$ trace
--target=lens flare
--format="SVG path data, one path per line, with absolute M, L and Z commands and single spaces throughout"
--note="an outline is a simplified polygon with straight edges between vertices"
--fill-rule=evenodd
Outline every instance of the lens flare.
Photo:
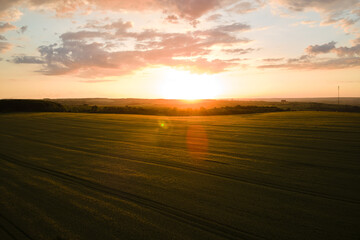
M 196 162 L 206 157 L 208 150 L 208 140 L 206 132 L 204 128 L 200 125 L 190 125 L 187 130 L 187 134 L 186 139 L 188 152 L 192 160 Z

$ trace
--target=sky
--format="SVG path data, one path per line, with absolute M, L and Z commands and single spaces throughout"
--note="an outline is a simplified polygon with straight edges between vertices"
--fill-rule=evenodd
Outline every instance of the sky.
M 342 97 L 360 97 L 360 0 L 159 0 L 0 0 L 0 98 L 76 98 L 97 97 L 120 98 L 262 98 L 285 97 L 335 97 L 339 86 Z

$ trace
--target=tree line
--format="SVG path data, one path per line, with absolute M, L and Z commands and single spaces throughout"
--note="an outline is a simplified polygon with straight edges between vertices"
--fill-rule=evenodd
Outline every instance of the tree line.
M 283 106 L 241 106 L 243 105 L 208 108 L 201 107 L 199 108 L 187 108 L 165 107 L 154 107 L 132 106 L 100 106 L 84 104 L 82 105 L 63 105 L 56 102 L 45 100 L 35 100 L 10 99 L 6 100 L 0 100 L 0 112 L 4 113 L 9 112 L 63 112 L 86 113 L 104 113 L 127 114 L 154 115 L 183 116 L 199 116 L 222 115 L 247 114 L 252 113 L 282 112 L 283 111 L 327 111 L 350 112 L 360 112 L 360 106 L 341 105 L 316 103 L 290 103 Z

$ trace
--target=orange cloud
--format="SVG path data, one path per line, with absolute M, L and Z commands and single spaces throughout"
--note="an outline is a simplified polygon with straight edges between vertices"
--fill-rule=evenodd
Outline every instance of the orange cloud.
M 168 1 L 160 0 L 82 0 L 74 0 L 70 1 L 56 0 L 3 0 L 0 9 L 0 13 L 8 10 L 13 7 L 21 5 L 38 8 L 47 8 L 56 11 L 58 15 L 68 14 L 76 11 L 77 10 L 106 10 L 117 11 L 121 10 L 138 11 L 161 11 L 168 15 L 175 15 L 181 18 L 187 19 L 192 21 L 213 10 L 233 4 L 236 0 L 166 0 Z
M 11 44 L 7 42 L 0 42 L 0 53 L 3 53 L 9 50 L 13 47 L 12 44 Z
M 9 23 L 0 23 L 0 33 L 3 33 L 10 30 L 16 29 L 16 26 L 13 25 Z

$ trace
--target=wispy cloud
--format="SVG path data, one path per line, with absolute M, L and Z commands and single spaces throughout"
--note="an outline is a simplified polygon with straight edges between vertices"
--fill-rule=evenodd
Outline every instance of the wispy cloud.
M 262 61 L 267 62 L 278 62 L 284 60 L 284 58 L 264 58 L 266 59 L 262 59 Z
M 284 59 L 286 58 L 276 59 L 263 59 L 267 62 L 272 63 L 258 66 L 258 68 L 264 69 L 275 68 L 298 69 L 340 69 L 358 67 L 360 66 L 360 44 L 356 44 L 351 47 L 336 47 L 336 41 L 332 41 L 326 44 L 318 45 L 311 45 L 306 48 L 305 51 L 308 55 L 303 55 L 297 58 L 292 58 Z M 339 57 L 325 58 L 319 58 L 317 55 L 326 54 L 329 53 L 334 53 Z
M 21 28 L 20 26 L 19 33 L 21 33 L 22 34 L 26 32 L 28 28 L 28 26 L 22 26 Z
M 0 42 L 0 53 L 3 53 L 9 50 L 13 47 L 13 45 L 7 42 Z
M 323 25 L 333 24 L 337 26 L 341 27 L 347 32 L 352 33 L 356 33 L 360 31 L 357 27 L 349 28 L 356 23 L 360 18 L 360 2 L 357 0 L 333 0 L 329 1 L 319 0 L 272 0 L 271 2 L 275 3 L 286 8 L 296 12 L 311 10 L 318 12 L 322 15 L 323 19 L 321 23 Z
M 241 0 L 236 2 L 238 3 L 237 4 L 231 7 L 229 10 L 236 13 L 240 14 L 244 14 L 255 11 L 265 6 L 266 2 L 265 0 L 254 0 L 250 1 L 246 0 L 247 1 Z
M 0 23 L 0 33 L 3 33 L 11 30 L 16 29 L 16 26 L 13 25 L 7 22 L 5 23 Z
M 11 62 L 19 64 L 42 64 L 45 62 L 38 57 L 32 56 L 14 56 L 12 60 L 11 61 Z
M 347 57 L 345 58 L 322 59 L 321 60 L 313 61 L 303 61 L 299 59 L 296 60 L 298 61 L 288 61 L 287 63 L 273 64 L 261 65 L 257 67 L 261 69 L 282 68 L 296 70 L 300 70 L 302 69 L 307 70 L 328 69 L 328 70 L 335 69 L 342 69 L 347 68 L 360 67 L 360 57 Z

